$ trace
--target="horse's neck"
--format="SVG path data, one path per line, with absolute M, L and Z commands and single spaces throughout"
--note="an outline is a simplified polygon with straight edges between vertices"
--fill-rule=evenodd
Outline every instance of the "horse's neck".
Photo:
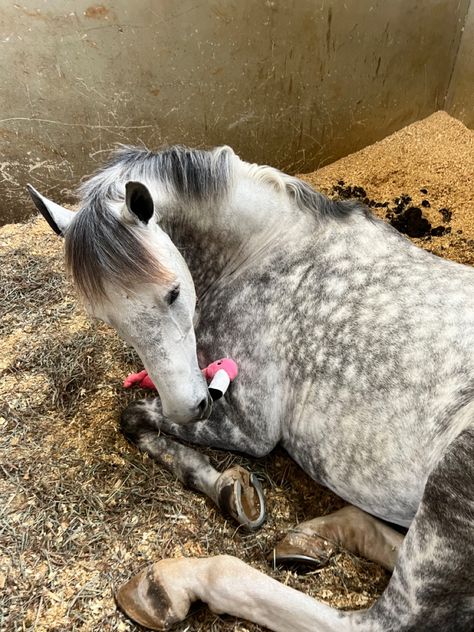
M 234 239 L 232 235 L 225 235 L 216 227 L 206 230 L 201 229 L 181 220 L 175 224 L 171 223 L 165 228 L 184 258 L 192 276 L 198 296 L 202 296 L 210 286 L 214 285 L 222 276 L 233 253 L 237 251 L 239 247 L 238 241 Z
M 267 186 L 262 187 L 251 182 L 244 183 L 236 186 L 224 203 L 214 208 L 197 208 L 189 207 L 164 218 L 163 226 L 184 257 L 193 277 L 198 296 L 202 295 L 208 288 L 238 273 L 243 267 L 256 266 L 272 253 L 291 232 L 298 228 L 304 219 L 304 215 L 296 209 L 287 197 Z

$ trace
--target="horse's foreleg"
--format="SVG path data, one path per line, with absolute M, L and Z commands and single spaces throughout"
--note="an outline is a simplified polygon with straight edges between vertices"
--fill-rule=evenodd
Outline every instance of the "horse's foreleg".
M 259 572 L 236 558 L 229 556 L 219 556 L 202 559 L 189 559 L 183 558 L 162 560 L 135 576 L 118 591 L 117 600 L 123 611 L 135 621 L 147 627 L 157 630 L 165 630 L 184 619 L 192 603 L 198 600 L 206 603 L 213 612 L 232 615 L 256 623 L 276 632 L 349 632 L 353 630 L 351 614 L 335 610 Z M 369 624 L 360 630 L 364 632 L 379 632 L 379 627 Z
M 205 494 L 218 505 L 221 510 L 231 516 L 240 524 L 250 529 L 257 529 L 265 520 L 265 503 L 260 483 L 256 477 L 240 466 L 234 466 L 221 473 L 212 467 L 208 457 L 193 449 L 177 442 L 173 439 L 160 433 L 163 427 L 168 431 L 169 427 L 161 414 L 159 401 L 148 399 L 133 402 L 124 412 L 121 419 L 121 429 L 125 436 L 141 450 L 147 453 L 155 460 L 174 473 L 182 483 Z M 201 428 L 200 443 L 214 446 L 212 429 Z M 196 423 L 181 427 L 186 428 L 190 426 L 192 432 L 198 424 Z M 192 437 L 184 433 L 183 439 L 192 441 Z M 204 441 L 203 432 L 209 441 Z M 173 423 L 172 427 L 182 428 Z M 232 444 L 226 447 L 232 450 Z
M 404 536 L 382 522 L 358 508 L 349 505 L 331 514 L 298 524 L 276 547 L 273 553 L 273 561 L 277 564 L 298 564 L 319 566 L 325 564 L 332 554 L 342 549 L 376 562 L 390 570 L 394 568 Z
M 147 398 L 134 401 L 126 408 L 122 414 L 121 425 L 122 431 L 129 439 L 131 433 L 135 435 L 141 428 L 151 428 L 162 431 L 175 437 L 192 443 L 220 449 L 238 451 L 256 457 L 260 457 L 269 453 L 279 443 L 278 427 L 273 437 L 267 432 L 260 432 L 256 429 L 251 427 L 251 420 L 242 420 L 241 426 L 230 420 L 225 413 L 225 407 L 221 402 L 217 403 L 210 419 L 199 422 L 194 422 L 183 424 L 177 424 L 169 421 L 163 415 L 159 398 Z

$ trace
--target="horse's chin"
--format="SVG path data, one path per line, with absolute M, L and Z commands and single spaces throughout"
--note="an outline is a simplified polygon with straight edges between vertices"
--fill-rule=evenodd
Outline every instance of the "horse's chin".
M 164 410 L 164 415 L 170 422 L 175 423 L 179 425 L 185 425 L 208 420 L 212 412 L 212 400 L 209 399 L 206 408 L 198 413 L 181 414 L 174 411 L 168 413 Z
M 209 415 L 205 417 L 188 417 L 182 416 L 170 415 L 165 417 L 167 420 L 178 425 L 185 425 L 192 424 L 200 422 L 204 422 L 209 419 Z

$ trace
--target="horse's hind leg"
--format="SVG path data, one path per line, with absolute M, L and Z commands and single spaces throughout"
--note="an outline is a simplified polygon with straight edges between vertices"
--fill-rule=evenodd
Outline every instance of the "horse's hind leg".
M 301 523 L 284 538 L 276 547 L 271 558 L 275 564 L 320 566 L 326 563 L 332 554 L 342 549 L 376 562 L 390 570 L 394 568 L 404 536 L 374 517 L 355 507 L 349 505 L 331 514 Z
M 371 617 L 383 624 L 383 629 L 401 632 L 471 632 L 474 628 L 474 427 L 463 431 L 448 447 L 428 477 L 421 503 L 411 526 L 400 549 L 397 563 L 389 585 L 382 596 L 369 612 Z
M 216 503 L 220 509 L 231 516 L 240 524 L 249 529 L 255 529 L 261 526 L 265 518 L 265 504 L 262 489 L 256 477 L 240 466 L 234 466 L 221 473 L 212 466 L 207 456 L 160 433 L 160 424 L 161 420 L 158 407 L 154 400 L 148 399 L 135 402 L 124 411 L 121 420 L 121 429 L 126 438 L 174 474 L 185 485 L 203 493 Z

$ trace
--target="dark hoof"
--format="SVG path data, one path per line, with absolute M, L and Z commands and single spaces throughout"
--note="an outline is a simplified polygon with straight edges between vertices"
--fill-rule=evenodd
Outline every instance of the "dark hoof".
M 302 532 L 295 531 L 289 533 L 275 548 L 267 559 L 274 567 L 281 566 L 288 567 L 303 572 L 307 572 L 323 566 L 327 564 L 330 558 L 337 550 L 334 544 L 327 540 L 316 535 L 309 535 Z
M 217 482 L 217 503 L 220 509 L 225 513 L 229 515 L 241 525 L 250 530 L 256 530 L 262 525 L 266 517 L 265 508 L 265 501 L 261 485 L 255 475 L 250 473 L 240 466 L 235 466 L 222 473 Z

